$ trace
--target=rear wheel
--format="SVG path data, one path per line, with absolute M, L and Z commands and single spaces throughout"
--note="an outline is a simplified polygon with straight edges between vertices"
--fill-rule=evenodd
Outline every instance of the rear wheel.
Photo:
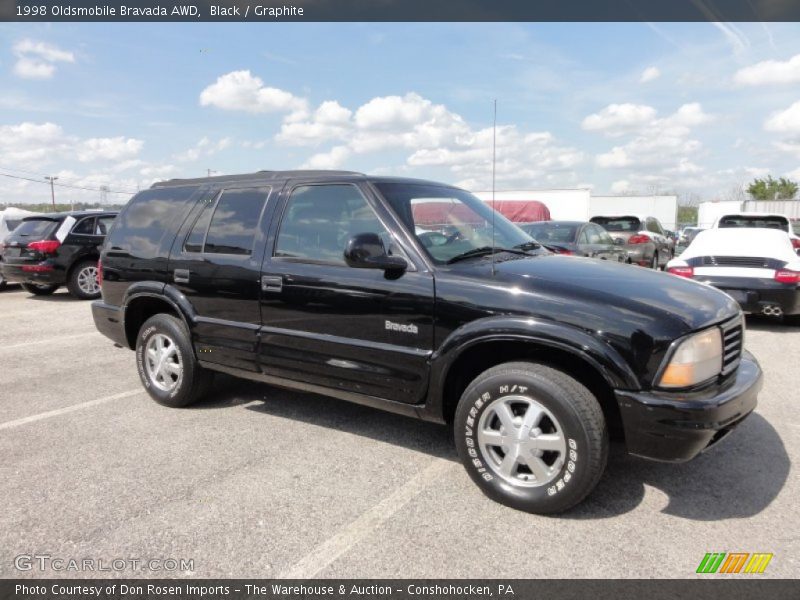
M 660 269 L 659 268 L 659 259 L 658 254 L 659 253 L 655 252 L 651 261 L 651 269 L 656 270 Z
M 77 298 L 86 300 L 99 298 L 101 294 L 100 286 L 97 277 L 98 273 L 96 260 L 83 260 L 74 266 L 70 273 L 67 283 L 67 286 L 70 293 Z
M 516 362 L 499 365 L 482 373 L 465 390 L 456 410 L 454 432 L 458 452 L 469 475 L 487 496 L 503 504 L 532 513 L 546 514 L 564 511 L 583 500 L 597 484 L 605 468 L 608 451 L 608 436 L 602 411 L 596 399 L 586 387 L 562 371 L 536 363 Z
M 28 283 L 23 283 L 22 286 L 26 291 L 32 294 L 40 296 L 44 296 L 53 294 L 60 286 L 58 285 L 34 284 Z
M 0 291 L 4 290 L 7 286 L 7 282 L 3 276 L 1 270 L 0 273 Z
M 137 336 L 136 348 L 137 366 L 142 383 L 152 398 L 163 405 L 175 408 L 187 406 L 199 400 L 208 390 L 213 380 L 213 373 L 201 367 L 198 363 L 191 346 L 189 334 L 184 323 L 174 316 L 166 314 L 158 314 L 147 320 L 141 328 Z

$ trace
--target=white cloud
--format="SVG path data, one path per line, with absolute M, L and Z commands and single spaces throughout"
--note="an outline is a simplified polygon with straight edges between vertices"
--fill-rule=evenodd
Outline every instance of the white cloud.
M 800 53 L 785 61 L 766 60 L 741 69 L 736 72 L 734 76 L 734 82 L 739 85 L 754 86 L 777 84 L 785 84 L 800 83 Z
M 785 110 L 776 112 L 768 118 L 764 124 L 765 130 L 788 134 L 795 134 L 800 133 L 800 101 L 793 104 Z
M 292 145 L 317 145 L 325 141 L 342 138 L 354 127 L 351 120 L 352 112 L 335 101 L 326 101 L 321 104 L 313 114 L 301 120 L 297 120 L 297 114 L 291 116 L 284 121 L 280 131 L 276 137 L 277 141 Z
M 75 58 L 73 53 L 43 42 L 38 42 L 28 39 L 24 39 L 13 45 L 12 52 L 17 58 L 14 68 L 14 73 L 19 77 L 31 79 L 49 79 L 55 74 L 56 68 L 55 63 L 64 62 L 73 63 Z
M 50 122 L 40 124 L 28 122 L 24 122 L 20 124 L 0 126 L 0 157 L 4 164 L 21 164 L 30 161 L 46 161 L 58 155 L 71 146 L 71 141 L 60 126 Z
M 640 77 L 640 82 L 645 83 L 653 81 L 657 79 L 661 76 L 661 72 L 658 68 L 654 66 L 650 66 L 645 69 L 642 73 Z
M 219 139 L 216 142 L 207 137 L 203 137 L 192 147 L 183 152 L 179 153 L 174 156 L 175 160 L 182 162 L 193 162 L 198 160 L 203 157 L 211 156 L 229 147 L 232 143 L 232 139 L 228 137 Z
M 138 155 L 145 143 L 141 140 L 120 136 L 112 138 L 91 138 L 81 142 L 77 149 L 77 157 L 80 162 L 94 162 L 104 160 L 123 160 L 131 158 Z
M 345 146 L 336 146 L 327 152 L 315 154 L 308 159 L 301 167 L 305 169 L 336 169 L 340 168 L 352 154 L 349 148 Z
M 711 121 L 713 116 L 705 113 L 700 103 L 688 103 L 681 106 L 672 114 L 663 118 L 656 118 L 656 111 L 622 111 L 627 114 L 640 113 L 649 115 L 649 120 L 640 119 L 637 127 L 628 132 L 633 136 L 630 140 L 596 156 L 595 162 L 598 167 L 606 169 L 646 169 L 653 176 L 661 177 L 666 173 L 679 174 L 698 173 L 700 168 L 688 158 L 699 152 L 702 146 L 699 141 L 690 137 L 693 128 Z M 612 117 L 621 111 L 602 111 L 592 117 L 599 117 L 607 113 L 606 124 L 615 121 Z M 610 131 L 622 132 L 620 123 L 615 123 L 617 128 Z M 609 135 L 609 131 L 598 127 L 599 131 Z M 653 173 L 653 169 L 661 169 L 663 173 Z
M 296 111 L 306 111 L 306 100 L 278 88 L 266 87 L 260 78 L 252 75 L 249 70 L 232 71 L 219 77 L 215 83 L 208 86 L 200 93 L 200 105 L 205 106 L 213 106 L 224 110 L 241 111 L 256 113 Z
M 611 192 L 615 194 L 622 194 L 631 191 L 631 185 L 630 181 L 624 179 L 622 180 L 618 180 L 612 183 L 611 188 Z
M 637 129 L 653 121 L 656 115 L 656 110 L 651 106 L 628 103 L 622 104 L 611 104 L 598 112 L 585 117 L 582 123 L 582 129 L 589 131 L 599 131 L 611 136 L 618 136 Z

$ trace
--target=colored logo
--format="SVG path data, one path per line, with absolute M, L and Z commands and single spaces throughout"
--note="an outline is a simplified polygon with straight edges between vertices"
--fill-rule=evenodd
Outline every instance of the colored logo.
M 755 574 L 763 573 L 774 555 L 771 553 L 706 553 L 695 572 L 703 574 L 736 574 L 740 573 Z

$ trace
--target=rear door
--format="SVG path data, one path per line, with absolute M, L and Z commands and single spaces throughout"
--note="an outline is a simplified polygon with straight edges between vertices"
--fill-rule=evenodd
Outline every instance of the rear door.
M 260 268 L 263 257 L 266 233 L 263 225 L 272 189 L 268 186 L 229 186 L 209 194 L 183 227 L 173 247 L 169 265 L 171 285 L 178 289 L 188 300 L 196 313 L 193 340 L 199 356 L 203 361 L 252 371 L 258 370 L 256 349 L 260 324 Z
M 262 273 L 262 322 L 260 362 L 264 374 L 347 392 L 410 403 L 422 402 L 427 389 L 428 359 L 433 349 L 433 316 L 434 302 L 433 275 L 411 250 L 402 248 L 391 232 L 401 225 L 367 186 L 346 182 L 336 183 L 296 182 L 287 187 L 281 215 L 277 215 Z M 358 233 L 379 233 L 390 253 L 404 256 L 409 262 L 409 270 L 393 275 L 377 269 L 348 268 L 342 256 L 348 237 Z

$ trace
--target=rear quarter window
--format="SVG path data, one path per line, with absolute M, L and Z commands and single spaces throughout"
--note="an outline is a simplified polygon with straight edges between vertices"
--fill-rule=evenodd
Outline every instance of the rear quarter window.
M 140 258 L 154 258 L 165 252 L 161 247 L 168 236 L 169 243 L 188 212 L 190 201 L 198 188 L 194 186 L 151 189 L 137 194 L 116 218 L 107 242 L 106 247 L 111 250 L 121 250 Z

